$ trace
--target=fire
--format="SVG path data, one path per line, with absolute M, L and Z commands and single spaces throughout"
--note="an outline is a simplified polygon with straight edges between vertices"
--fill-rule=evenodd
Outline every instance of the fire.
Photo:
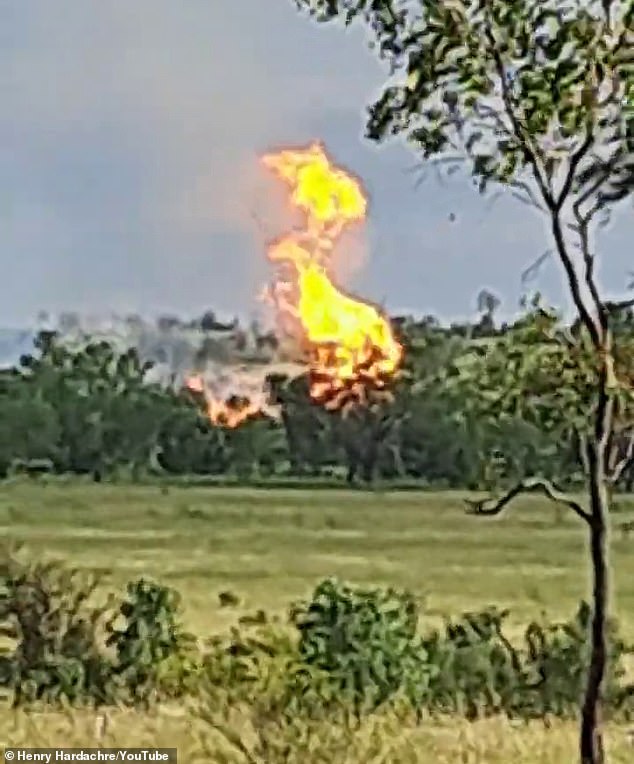
M 214 424 L 229 428 L 236 428 L 243 422 L 259 413 L 261 409 L 260 405 L 247 399 L 236 397 L 225 400 L 220 399 L 214 396 L 205 385 L 202 375 L 192 375 L 185 380 L 184 386 L 193 393 L 204 396 L 208 417 Z
M 332 255 L 341 235 L 348 226 L 363 222 L 367 213 L 367 202 L 361 183 L 342 169 L 334 166 L 322 146 L 316 142 L 304 149 L 283 151 L 263 156 L 262 163 L 288 186 L 290 204 L 303 218 L 302 227 L 271 243 L 268 249 L 268 257 L 278 268 L 275 282 L 265 295 L 275 307 L 281 331 L 301 341 L 309 363 L 311 397 L 331 408 L 364 399 L 368 391 L 384 388 L 400 366 L 403 350 L 393 335 L 389 321 L 378 308 L 342 291 L 334 282 L 332 276 Z M 234 389 L 198 373 L 190 375 L 183 385 L 204 400 L 210 420 L 218 425 L 233 428 L 261 412 L 270 413 L 262 391 L 249 390 L 245 396 L 226 396 L 227 392 Z M 245 373 L 243 369 L 237 375 L 241 380 Z
M 330 276 L 332 251 L 343 230 L 349 225 L 366 219 L 367 203 L 360 181 L 333 165 L 321 145 L 316 143 L 303 150 L 287 150 L 263 156 L 263 164 L 289 187 L 291 205 L 305 215 L 304 229 L 287 234 L 269 246 L 268 257 L 282 268 L 272 292 L 282 319 L 291 320 L 306 345 L 311 365 L 311 394 L 314 399 L 338 406 L 342 393 L 359 395 L 367 387 L 382 387 L 398 368 L 403 350 L 393 335 L 389 322 L 377 308 L 341 291 Z

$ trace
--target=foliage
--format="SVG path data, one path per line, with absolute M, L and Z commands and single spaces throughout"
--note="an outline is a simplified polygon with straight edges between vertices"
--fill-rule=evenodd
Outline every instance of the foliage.
M 476 479 L 483 485 L 498 482 L 501 477 L 520 479 L 519 471 L 529 472 L 524 456 L 535 462 L 536 473 L 543 475 L 549 460 L 535 454 L 509 451 L 508 429 L 528 435 L 546 453 L 562 442 L 564 454 L 551 460 L 560 482 L 573 479 L 578 471 L 570 462 L 569 443 L 574 440 L 584 458 L 594 433 L 593 415 L 600 416 L 603 388 L 609 398 L 609 480 L 616 483 L 627 472 L 621 468 L 629 462 L 628 487 L 632 486 L 631 453 L 634 407 L 631 367 L 634 359 L 631 330 L 623 333 L 624 311 L 600 296 L 596 276 L 596 234 L 608 221 L 616 205 L 629 199 L 634 188 L 634 71 L 631 52 L 634 41 L 634 4 L 629 0 L 598 0 L 582 4 L 557 0 L 375 0 L 295 0 L 295 4 L 319 21 L 361 22 L 368 29 L 371 45 L 390 66 L 390 76 L 368 113 L 367 136 L 378 142 L 394 137 L 405 138 L 422 158 L 422 172 L 432 165 L 450 175 L 464 167 L 481 194 L 497 187 L 544 214 L 553 247 L 537 261 L 556 253 L 579 318 L 567 332 L 553 312 L 530 310 L 526 321 L 496 336 L 491 323 L 498 301 L 484 290 L 479 300 L 486 343 L 474 344 L 438 381 L 458 375 L 457 398 L 475 412 L 471 417 L 460 407 L 451 410 L 470 426 L 477 420 L 477 438 L 488 453 Z M 548 437 L 534 437 L 537 430 Z
M 417 606 L 412 595 L 391 590 L 356 590 L 333 579 L 326 579 L 317 585 L 309 602 L 297 607 L 294 614 L 294 621 L 300 634 L 299 653 L 302 663 L 326 673 L 330 678 L 335 692 L 353 704 L 355 708 L 376 708 L 402 688 L 426 681 L 424 652 L 417 636 Z
M 389 589 L 359 589 L 329 578 L 318 584 L 308 601 L 292 606 L 290 619 L 296 633 L 265 617 L 242 618 L 243 625 L 224 636 L 211 637 L 202 651 L 178 623 L 179 596 L 174 590 L 142 579 L 128 583 L 126 598 L 114 612 L 111 600 L 105 605 L 93 604 L 96 582 L 58 564 L 25 561 L 9 553 L 3 563 L 0 608 L 3 636 L 12 642 L 2 655 L 0 679 L 16 705 L 43 702 L 147 704 L 152 699 L 189 696 L 199 698 L 207 714 L 212 703 L 248 704 L 258 725 L 293 725 L 297 720 L 358 718 L 386 706 L 411 710 L 420 718 L 424 712 L 459 715 L 471 719 L 500 712 L 520 719 L 573 715 L 581 690 L 588 649 L 588 606 L 582 602 L 575 617 L 566 623 L 532 622 L 525 630 L 523 641 L 511 640 L 504 628 L 509 613 L 492 607 L 447 621 L 444 630 L 418 631 L 418 607 L 411 595 Z M 629 650 L 612 623 L 606 701 L 612 711 L 626 710 L 634 692 L 624 681 L 623 657 Z
M 491 608 L 475 613 L 467 613 L 455 621 L 448 621 L 443 632 L 435 632 L 426 637 L 423 643 L 431 664 L 435 667 L 427 693 L 419 701 L 438 711 L 463 714 L 470 718 L 501 712 L 522 718 L 553 716 L 574 716 L 582 693 L 589 648 L 589 606 L 582 602 L 575 617 L 566 623 L 532 623 L 525 629 L 523 646 L 515 645 L 503 629 L 510 612 Z M 615 624 L 611 624 L 611 653 L 605 700 L 611 708 L 619 708 L 624 695 L 620 682 L 624 675 L 623 658 L 628 649 L 620 638 Z
M 402 321 L 398 331 L 406 349 L 404 369 L 392 388 L 392 398 L 342 413 L 325 411 L 311 402 L 306 378 L 270 377 L 270 399 L 280 406 L 280 422 L 265 416 L 251 418 L 233 431 L 213 424 L 193 396 L 147 383 L 144 368 L 133 350 L 120 355 L 104 343 L 89 344 L 84 350 L 71 350 L 46 333 L 39 337 L 37 357 L 24 358 L 19 369 L 0 372 L 0 477 L 23 472 L 32 476 L 45 472 L 88 474 L 97 479 L 159 475 L 231 477 L 241 483 L 290 477 L 332 480 L 339 474 L 350 481 L 409 480 L 439 487 L 488 488 L 502 480 L 510 481 L 536 473 L 563 484 L 576 485 L 582 472 L 573 426 L 588 423 L 589 399 L 586 394 L 592 369 L 586 354 L 569 355 L 572 329 L 537 304 L 511 326 L 490 326 L 487 333 L 471 337 L 473 326 L 441 327 L 431 319 Z M 630 311 L 620 311 L 616 369 L 622 377 L 634 356 L 634 322 Z M 633 407 L 624 396 L 620 411 L 621 434 L 615 454 L 627 449 Z M 634 486 L 634 468 L 623 469 L 620 486 Z
M 8 690 L 15 706 L 35 701 L 71 703 L 147 702 L 151 697 L 180 695 L 195 688 L 200 662 L 193 638 L 182 630 L 177 618 L 179 597 L 173 590 L 142 580 L 128 583 L 126 598 L 115 611 L 111 597 L 104 605 L 94 603 L 98 581 L 56 562 L 47 563 L 21 559 L 13 553 L 7 553 L 2 563 L 0 609 L 1 635 L 11 641 L 1 655 L 0 686 Z M 123 623 L 117 628 L 114 623 L 122 617 Z
M 36 700 L 53 701 L 74 701 L 90 697 L 99 702 L 107 701 L 108 663 L 98 635 L 109 608 L 89 604 L 98 582 L 77 570 L 69 570 L 58 564 L 24 561 L 11 552 L 6 552 L 0 568 L 0 617 L 2 635 L 14 642 L 14 650 L 6 650 L 3 657 L 2 684 L 13 694 L 14 705 Z
M 369 112 L 368 137 L 379 141 L 394 135 L 406 137 L 425 159 L 441 157 L 468 162 L 475 184 L 483 191 L 493 182 L 510 186 L 525 179 L 527 170 L 548 192 L 566 171 L 563 189 L 582 193 L 600 180 L 588 198 L 599 191 L 605 203 L 621 200 L 631 191 L 634 173 L 631 162 L 634 145 L 634 80 L 630 50 L 634 6 L 626 0 L 581 4 L 554 0 L 422 0 L 419 4 L 397 0 L 294 0 L 318 20 L 365 21 L 374 47 L 400 77 L 392 77 Z M 596 142 L 611 149 L 602 162 L 589 154 Z M 584 146 L 568 174 L 570 160 Z M 577 173 L 585 157 L 591 160 Z M 516 190 L 531 197 L 523 186 Z
M 206 669 L 203 695 L 208 705 L 247 703 L 258 719 L 280 725 L 298 719 L 344 719 L 378 711 L 378 705 L 412 711 L 420 719 L 424 713 L 479 718 L 501 713 L 519 719 L 574 716 L 578 705 L 589 646 L 587 623 L 590 608 L 583 602 L 569 623 L 532 622 L 520 640 L 510 638 L 505 627 L 510 612 L 491 607 L 448 620 L 442 630 L 416 632 L 416 608 L 409 596 L 388 590 L 363 591 L 327 578 L 317 586 L 310 601 L 292 609 L 292 622 L 298 627 L 298 642 L 278 626 L 266 625 L 248 633 L 234 628 L 228 638 L 214 638 L 204 660 Z M 624 683 L 623 657 L 631 651 L 620 638 L 616 624 L 610 624 L 611 648 L 605 701 L 612 714 L 629 711 L 633 687 Z
M 589 641 L 588 637 L 591 611 L 587 602 L 581 602 L 574 618 L 567 623 L 547 624 L 530 624 L 525 631 L 526 655 L 526 674 L 534 680 L 529 686 L 532 710 L 539 716 L 550 714 L 559 716 L 575 712 L 582 693 L 585 669 L 588 663 Z M 623 657 L 630 650 L 620 637 L 617 624 L 611 621 L 608 625 L 609 637 L 609 666 L 604 691 L 608 706 L 619 707 L 622 701 L 627 699 L 629 690 L 622 688 L 621 681 L 624 676 Z
M 189 676 L 196 672 L 196 664 L 192 654 L 193 637 L 183 631 L 178 618 L 180 595 L 174 590 L 144 579 L 140 579 L 127 584 L 127 597 L 119 606 L 119 614 L 125 622 L 117 629 L 112 623 L 106 644 L 115 650 L 114 673 L 133 694 L 136 699 L 146 699 L 158 690 L 181 691 Z
M 515 650 L 507 641 L 501 631 L 502 622 L 507 613 L 491 608 L 480 612 L 464 614 L 459 620 L 447 622 L 444 633 L 435 632 L 426 637 L 424 643 L 430 662 L 437 668 L 427 692 L 417 701 L 437 711 L 462 714 L 469 718 L 475 718 L 484 713 L 507 712 L 512 709 L 516 696 L 521 690 L 521 662 Z
M 389 61 L 392 75 L 369 112 L 368 135 L 376 141 L 394 135 L 407 138 L 427 164 L 446 165 L 451 172 L 465 166 L 481 194 L 496 184 L 545 214 L 551 242 L 577 315 L 576 332 L 564 343 L 559 336 L 537 345 L 541 352 L 513 345 L 497 356 L 496 385 L 486 391 L 491 405 L 501 398 L 517 412 L 524 400 L 531 416 L 540 418 L 547 431 L 557 427 L 563 412 L 572 414 L 567 426 L 578 440 L 585 473 L 589 510 L 568 499 L 567 504 L 586 524 L 590 539 L 589 561 L 592 575 L 592 643 L 582 706 L 579 756 L 582 764 L 602 764 L 605 759 L 600 710 L 605 673 L 609 592 L 607 561 L 610 487 L 619 479 L 634 450 L 634 397 L 631 374 L 631 340 L 624 360 L 619 336 L 615 338 L 613 312 L 596 276 L 596 234 L 619 202 L 634 198 L 634 3 L 630 0 L 593 0 L 583 3 L 554 0 L 378 0 L 296 0 L 320 21 L 340 17 L 348 24 L 358 17 L 366 23 L 381 57 Z M 541 475 L 521 480 L 493 506 L 496 513 L 536 479 L 553 497 L 562 495 Z M 514 378 L 517 365 L 535 383 L 527 388 Z M 557 377 L 550 363 L 558 359 L 562 385 L 547 389 Z M 624 452 L 619 442 L 623 432 L 628 432 Z M 492 301 L 488 301 L 487 321 L 495 308 Z

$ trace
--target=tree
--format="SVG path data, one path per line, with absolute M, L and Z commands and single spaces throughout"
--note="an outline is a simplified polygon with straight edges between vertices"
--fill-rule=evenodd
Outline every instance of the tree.
M 341 445 L 347 468 L 347 482 L 351 485 L 359 478 L 367 485 L 372 485 L 376 477 L 381 458 L 393 444 L 394 435 L 402 419 L 394 410 L 391 400 L 370 395 L 367 401 L 352 404 L 343 409 L 331 412 L 333 432 Z M 400 461 L 400 452 L 397 459 Z
M 494 317 L 496 311 L 500 305 L 500 301 L 494 294 L 484 288 L 477 296 L 477 307 L 480 314 L 480 320 L 474 331 L 474 337 L 489 336 L 495 332 L 495 322 Z
M 55 460 L 59 436 L 59 424 L 54 408 L 37 394 L 33 395 L 31 388 L 26 392 L 17 374 L 4 372 L 0 372 L 0 399 L 3 403 L 0 407 L 0 477 L 5 477 L 17 461 L 30 462 L 36 460 Z
M 20 414 L 28 429 L 15 441 L 13 458 L 41 458 L 44 454 L 53 460 L 58 470 L 92 474 L 99 476 L 122 467 L 135 472 L 146 467 L 154 447 L 169 398 L 158 387 L 146 384 L 145 378 L 151 364 L 142 363 L 136 351 L 131 349 L 121 353 L 105 342 L 90 342 L 83 348 L 72 350 L 59 341 L 53 332 L 41 332 L 35 340 L 37 355 L 23 357 L 19 368 L 13 372 L 9 392 L 13 392 L 15 403 L 12 411 L 8 397 L 2 397 L 0 421 L 15 421 L 18 414 L 31 406 L 33 410 L 30 415 Z M 40 424 L 38 433 L 36 414 L 47 418 L 48 426 Z M 18 443 L 22 444 L 27 453 L 20 453 Z M 44 439 L 50 444 L 44 450 Z
M 181 321 L 177 316 L 169 315 L 160 315 L 157 320 L 157 327 L 160 333 L 170 333 L 181 326 Z
M 64 311 L 60 313 L 58 320 L 58 325 L 59 331 L 63 334 L 67 334 L 78 331 L 80 328 L 80 319 L 78 314 L 73 311 Z
M 273 373 L 267 377 L 268 401 L 273 405 L 279 407 L 281 422 L 285 433 L 290 470 L 293 475 L 317 475 L 326 466 L 337 462 L 339 457 L 337 445 L 334 441 L 330 417 L 323 407 L 315 405 L 310 396 L 310 382 L 307 374 L 292 378 L 284 374 Z
M 606 659 L 606 622 L 609 599 L 608 531 L 609 481 L 621 467 L 622 458 L 609 470 L 615 433 L 632 426 L 631 377 L 625 369 L 613 328 L 613 316 L 601 294 L 595 268 L 597 227 L 606 223 L 615 205 L 631 197 L 634 186 L 634 2 L 630 0 L 419 0 L 294 0 L 318 20 L 344 19 L 347 25 L 356 19 L 366 23 L 380 56 L 390 62 L 392 77 L 369 110 L 367 136 L 379 142 L 390 136 L 405 137 L 427 162 L 452 171 L 466 165 L 480 193 L 498 185 L 545 215 L 554 252 L 561 266 L 579 321 L 580 332 L 563 340 L 570 375 L 577 382 L 584 377 L 591 426 L 575 419 L 586 469 L 587 502 L 582 506 L 539 477 L 523 479 L 491 507 L 480 504 L 475 510 L 497 513 L 522 491 L 539 489 L 571 509 L 588 527 L 591 553 L 593 614 L 591 625 L 591 650 L 585 695 L 581 711 L 580 754 L 581 764 L 601 764 L 605 759 L 600 714 Z

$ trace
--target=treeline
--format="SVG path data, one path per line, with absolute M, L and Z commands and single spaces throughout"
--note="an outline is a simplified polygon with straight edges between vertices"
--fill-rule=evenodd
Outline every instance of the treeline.
M 496 327 L 488 313 L 474 326 L 444 328 L 431 318 L 416 322 L 402 319 L 395 323 L 405 350 L 405 367 L 393 386 L 391 400 L 378 400 L 345 412 L 330 412 L 310 401 L 307 378 L 269 377 L 269 394 L 281 413 L 278 419 L 260 413 L 234 429 L 214 425 L 206 415 L 204 399 L 194 393 L 146 383 L 148 367 L 133 348 L 122 354 L 104 340 L 76 350 L 65 346 L 53 332 L 40 332 L 32 355 L 24 356 L 15 368 L 0 372 L 0 474 L 4 477 L 21 470 L 92 475 L 96 480 L 118 476 L 137 477 L 148 474 L 230 476 L 240 480 L 294 477 L 367 483 L 377 480 L 408 481 L 436 487 L 485 488 L 534 473 L 570 486 L 582 476 L 575 433 L 564 415 L 555 423 L 540 417 L 504 410 L 484 416 L 482 404 L 488 394 L 482 375 L 490 377 L 498 367 L 502 376 L 512 349 L 520 355 L 540 341 L 530 334 L 535 315 L 512 326 Z M 561 386 L 560 379 L 532 381 L 537 400 L 540 386 Z M 634 475 L 632 468 L 624 470 L 620 485 L 631 491 Z M 632 316 L 624 323 L 631 332 Z M 524 401 L 528 391 L 518 393 Z

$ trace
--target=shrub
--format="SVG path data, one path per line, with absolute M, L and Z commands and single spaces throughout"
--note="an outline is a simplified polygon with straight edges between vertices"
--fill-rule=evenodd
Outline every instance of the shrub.
M 143 578 L 129 583 L 120 608 L 92 603 L 98 580 L 56 563 L 23 561 L 8 552 L 0 562 L 0 634 L 12 642 L 0 655 L 0 683 L 13 697 L 14 705 L 38 700 L 99 703 L 148 701 L 154 698 L 207 694 L 207 709 L 224 704 L 235 707 L 245 704 L 267 752 L 276 728 L 291 736 L 322 718 L 341 725 L 384 704 L 414 710 L 420 720 L 423 711 L 457 714 L 470 718 L 497 713 L 526 718 L 577 713 L 588 659 L 590 608 L 583 601 L 571 621 L 560 623 L 531 623 L 515 646 L 504 633 L 509 613 L 492 607 L 447 621 L 442 629 L 418 636 L 418 608 L 411 594 L 390 589 L 357 589 L 330 578 L 319 583 L 309 600 L 293 608 L 290 621 L 295 631 L 268 620 L 262 610 L 240 622 L 227 636 L 211 638 L 203 655 L 192 636 L 184 632 L 179 619 L 180 598 L 176 591 Z M 632 703 L 634 687 L 623 684 L 623 657 L 627 650 L 613 621 L 609 626 L 610 650 L 605 689 L 606 707 L 614 711 Z
M 212 637 L 208 642 L 203 660 L 205 682 L 208 693 L 220 690 L 233 702 L 242 702 L 281 709 L 289 705 L 293 675 L 300 665 L 297 647 L 289 633 L 278 626 L 266 624 L 248 628 L 231 628 L 229 635 Z
M 278 625 L 268 624 L 248 627 L 233 628 L 226 637 L 217 636 L 209 640 L 204 658 L 205 695 L 210 706 L 247 704 L 257 717 L 293 718 L 299 715 L 306 718 L 325 717 L 332 721 L 337 712 L 346 712 L 345 700 L 340 697 L 330 675 L 314 665 L 307 665 L 300 656 L 296 638 L 289 630 Z
M 435 630 L 423 640 L 428 659 L 436 671 L 430 672 L 430 684 L 422 696 L 411 698 L 416 705 L 421 704 L 431 710 L 464 715 L 469 718 L 474 718 L 482 714 L 509 710 L 516 702 L 522 687 L 523 668 L 520 656 L 503 634 L 502 627 L 509 611 L 499 611 L 494 606 L 478 612 L 465 614 L 460 618 L 446 623 L 444 633 Z
M 127 598 L 119 606 L 119 615 L 124 622 L 120 628 L 114 627 L 114 618 L 109 625 L 108 646 L 114 648 L 116 656 L 114 672 L 121 685 L 127 688 L 136 699 L 148 700 L 152 694 L 179 694 L 186 689 L 188 681 L 199 668 L 195 658 L 195 639 L 183 630 L 179 620 L 180 595 L 174 590 L 142 578 L 127 585 Z
M 590 651 L 589 639 L 591 616 L 591 609 L 586 602 L 581 602 L 573 619 L 568 622 L 542 625 L 535 623 L 530 624 L 525 632 L 526 654 L 526 672 L 530 682 L 523 712 L 538 715 L 551 714 L 562 716 L 575 713 L 582 697 Z M 604 694 L 607 707 L 618 708 L 629 691 L 620 681 L 624 677 L 623 658 L 629 648 L 620 637 L 617 623 L 612 619 L 608 624 L 608 641 L 609 649 Z
M 436 669 L 429 672 L 430 681 L 426 691 L 414 702 L 432 710 L 464 714 L 470 719 L 483 714 L 503 713 L 524 718 L 548 715 L 567 716 L 578 712 L 588 662 L 590 607 L 582 601 L 574 618 L 569 622 L 550 624 L 531 623 L 524 633 L 524 644 L 515 648 L 504 634 L 503 625 L 510 613 L 491 608 L 475 613 L 466 613 L 459 620 L 447 622 L 444 633 L 434 632 L 423 640 L 429 663 Z M 624 676 L 622 661 L 627 647 L 619 637 L 616 622 L 609 625 L 610 651 L 605 693 L 606 704 L 616 710 L 631 692 L 619 682 Z
M 108 699 L 109 665 L 99 638 L 100 628 L 109 611 L 108 606 L 98 607 L 88 605 L 98 583 L 96 579 L 76 570 L 68 570 L 58 563 L 24 562 L 8 551 L 0 564 L 0 612 L 1 634 L 13 641 L 13 649 L 4 650 L 2 665 L 2 683 L 13 695 L 14 706 L 36 700 L 71 702 L 88 698 L 102 702 Z
M 374 709 L 400 690 L 426 685 L 428 664 L 421 641 L 417 634 L 418 611 L 414 598 L 408 593 L 403 593 L 390 589 L 354 589 L 333 579 L 327 579 L 318 584 L 309 602 L 297 606 L 292 614 L 292 619 L 299 632 L 299 657 L 304 664 L 328 677 L 332 690 L 353 704 L 358 713 L 364 708 Z

